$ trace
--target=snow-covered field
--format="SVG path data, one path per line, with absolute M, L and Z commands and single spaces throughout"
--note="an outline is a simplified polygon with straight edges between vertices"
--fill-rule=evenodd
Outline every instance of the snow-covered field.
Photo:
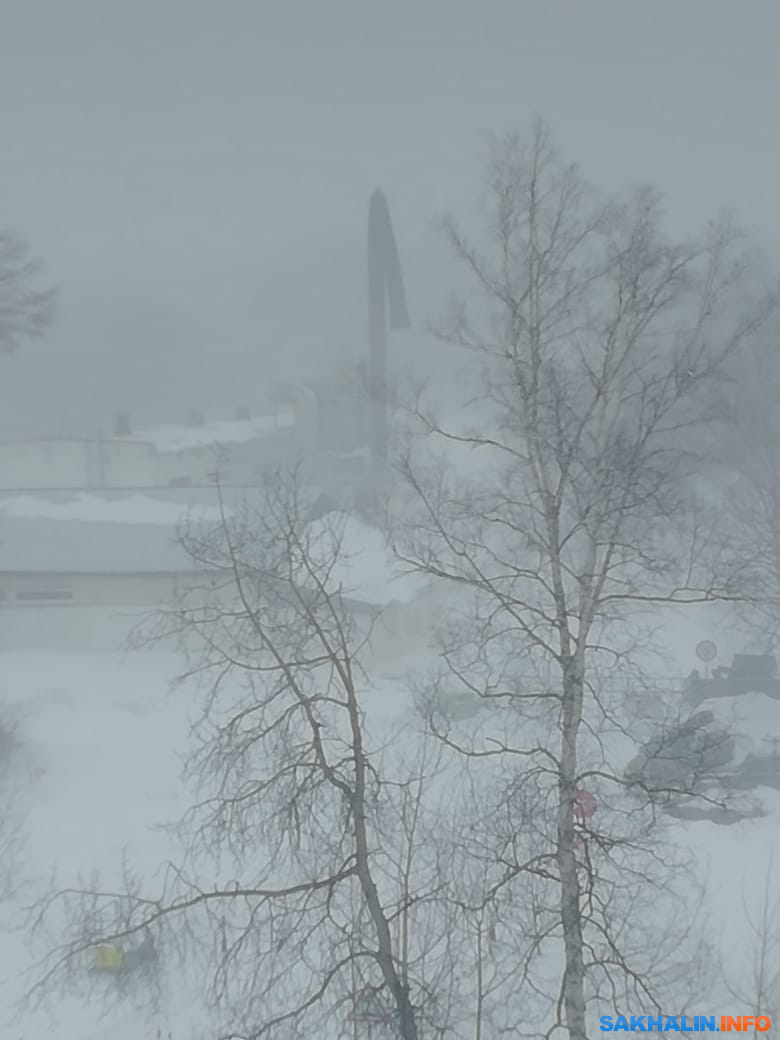
M 138 1040 L 140 1026 L 137 1012 L 104 1015 L 105 1008 L 57 997 L 50 1010 L 16 1016 L 13 1010 L 24 991 L 31 956 L 25 930 L 15 930 L 24 918 L 25 898 L 47 884 L 53 869 L 62 885 L 71 884 L 99 869 L 105 884 L 118 879 L 124 850 L 135 869 L 151 879 L 178 851 L 173 839 L 157 826 L 179 819 L 191 801 L 180 779 L 182 756 L 189 745 L 189 726 L 199 707 L 199 693 L 185 688 L 170 692 L 171 682 L 183 666 L 177 656 L 158 653 L 89 655 L 40 653 L 0 653 L 0 698 L 4 717 L 19 725 L 20 742 L 14 772 L 18 779 L 24 813 L 24 853 L 20 871 L 20 890 L 16 900 L 0 904 L 0 1040 L 99 1040 Z M 203 1021 L 191 992 L 165 1005 L 143 1026 L 142 1035 L 194 1039 Z M 390 731 L 398 717 L 410 714 L 410 699 L 384 686 L 375 693 L 370 709 L 375 720 Z
M 137 1014 L 123 1008 L 104 1017 L 101 1005 L 87 1006 L 75 998 L 54 1001 L 52 1013 L 29 1012 L 14 1022 L 10 1017 L 24 986 L 23 972 L 31 961 L 26 934 L 16 929 L 25 895 L 48 879 L 53 868 L 64 885 L 100 867 L 109 882 L 119 868 L 123 849 L 127 847 L 134 866 L 151 877 L 168 857 L 176 855 L 169 835 L 153 826 L 177 818 L 189 802 L 179 777 L 181 752 L 187 747 L 189 718 L 198 705 L 185 689 L 169 694 L 169 682 L 181 665 L 175 657 L 155 653 L 129 655 L 0 654 L 0 702 L 7 717 L 17 719 L 22 743 L 18 753 L 25 838 L 18 900 L 0 905 L 0 1040 L 136 1040 L 140 1036 L 180 1039 L 196 1037 L 199 1012 L 189 993 L 163 1004 L 148 1025 L 139 1023 Z M 754 951 L 744 919 L 743 897 L 760 896 L 773 837 L 779 834 L 780 800 L 776 792 L 765 792 L 770 816 L 730 828 L 708 823 L 679 825 L 679 838 L 696 852 L 709 890 L 710 912 L 724 934 L 725 950 L 746 967 Z M 386 685 L 370 698 L 367 708 L 376 723 L 390 730 L 411 713 L 411 701 L 399 686 Z
M 187 712 L 166 696 L 173 660 L 152 653 L 128 663 L 123 657 L 8 653 L 2 659 L 2 696 L 7 716 L 18 722 L 21 743 L 15 773 L 26 772 L 23 799 L 25 818 L 20 901 L 55 869 L 58 877 L 73 883 L 81 874 L 104 868 L 110 877 L 127 845 L 135 862 L 152 873 L 171 853 L 169 839 L 149 826 L 178 815 L 183 805 L 176 751 L 186 737 Z M 57 1001 L 54 1021 L 44 1014 L 9 1023 L 5 1013 L 0 1021 L 0 1036 L 5 1040 L 50 1037 L 86 1037 L 102 1035 L 99 1009 Z M 24 985 L 19 969 L 30 961 L 25 935 L 6 932 L 0 944 L 0 1006 L 7 1012 L 21 996 Z M 0 906 L 5 922 L 13 921 L 15 906 Z M 109 1032 L 119 1040 L 139 1034 L 117 1028 Z

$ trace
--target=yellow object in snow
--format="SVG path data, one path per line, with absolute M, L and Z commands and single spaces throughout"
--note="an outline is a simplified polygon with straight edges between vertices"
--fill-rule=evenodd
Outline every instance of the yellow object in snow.
M 95 968 L 102 970 L 117 970 L 121 968 L 124 958 L 122 950 L 118 947 L 110 945 L 103 945 L 96 948 L 95 953 Z

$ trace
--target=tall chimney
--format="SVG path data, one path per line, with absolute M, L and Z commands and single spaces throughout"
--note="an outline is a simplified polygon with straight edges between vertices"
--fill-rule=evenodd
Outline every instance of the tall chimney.
M 388 321 L 387 306 L 389 301 L 389 325 L 391 329 L 408 328 L 410 324 L 400 262 L 386 199 L 381 190 L 375 190 L 370 199 L 368 223 L 368 296 L 369 318 L 369 382 L 371 403 L 371 447 L 377 480 L 381 481 L 385 473 L 388 456 L 388 417 L 387 358 L 386 337 Z

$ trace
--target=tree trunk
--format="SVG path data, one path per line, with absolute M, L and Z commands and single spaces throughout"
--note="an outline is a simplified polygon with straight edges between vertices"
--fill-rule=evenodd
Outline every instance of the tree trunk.
M 419 1040 L 416 1017 L 410 998 L 408 985 L 397 969 L 390 926 L 379 896 L 371 870 L 366 813 L 366 772 L 358 705 L 354 688 L 351 681 L 345 684 L 348 691 L 348 710 L 352 732 L 352 746 L 355 774 L 355 783 L 352 804 L 355 846 L 356 871 L 368 912 L 374 926 L 377 942 L 376 959 L 387 987 L 393 998 L 397 1015 L 400 1040 Z
M 580 891 L 577 869 L 574 818 L 577 766 L 577 736 L 581 718 L 582 702 L 582 680 L 573 667 L 564 673 L 563 727 L 559 781 L 559 809 L 557 833 L 557 854 L 560 882 L 560 914 L 563 933 L 565 967 L 563 985 L 564 1007 L 569 1040 L 587 1040 L 586 1009 L 584 990 L 584 965 Z

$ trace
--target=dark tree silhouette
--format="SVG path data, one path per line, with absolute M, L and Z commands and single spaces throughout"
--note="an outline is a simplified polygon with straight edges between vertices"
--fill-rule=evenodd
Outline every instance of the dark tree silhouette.
M 41 336 L 50 325 L 56 294 L 55 290 L 41 282 L 42 265 L 30 255 L 27 245 L 14 233 L 7 229 L 0 229 L 0 354 L 11 354 L 17 351 L 24 340 Z

